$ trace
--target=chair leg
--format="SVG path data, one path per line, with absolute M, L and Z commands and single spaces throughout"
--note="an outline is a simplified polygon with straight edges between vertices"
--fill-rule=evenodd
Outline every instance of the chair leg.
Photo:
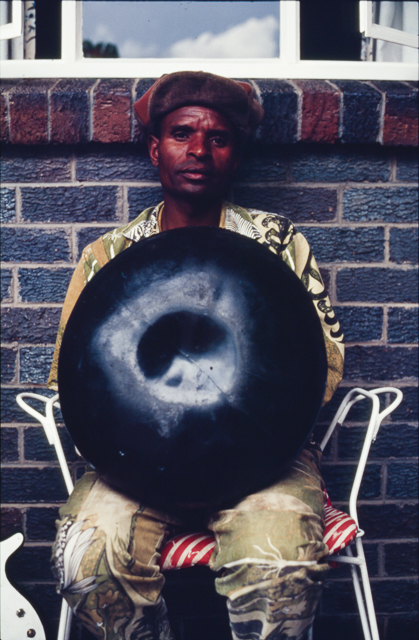
M 71 625 L 73 614 L 72 610 L 69 606 L 66 600 L 63 597 L 62 602 L 59 627 L 58 633 L 57 640 L 69 640 Z
M 370 582 L 367 568 L 366 561 L 361 538 L 357 538 L 355 541 L 358 558 L 362 559 L 362 563 L 359 565 L 364 593 L 370 628 L 371 632 L 372 640 L 379 640 L 379 634 L 372 594 Z
M 350 564 L 351 571 L 355 594 L 359 611 L 362 626 L 365 640 L 379 640 L 379 635 L 369 578 L 361 538 L 356 538 L 357 555 L 357 559 L 361 561 L 358 565 Z M 352 550 L 348 546 L 345 550 L 347 556 L 353 557 Z M 361 581 L 357 571 L 357 566 L 359 566 L 361 577 Z

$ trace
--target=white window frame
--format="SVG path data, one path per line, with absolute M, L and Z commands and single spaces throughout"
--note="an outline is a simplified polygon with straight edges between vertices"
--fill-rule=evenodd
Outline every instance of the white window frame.
M 127 78 L 158 77 L 163 74 L 181 70 L 202 70 L 228 77 L 241 78 L 312 79 L 401 80 L 418 80 L 418 68 L 417 64 L 398 62 L 339 61 L 300 60 L 300 4 L 298 0 L 285 0 L 280 3 L 280 57 L 273 59 L 194 59 L 180 58 L 176 59 L 84 58 L 82 48 L 82 2 L 78 0 L 65 0 L 62 4 L 62 58 L 58 60 L 6 60 L 1 62 L 1 73 L 3 78 L 72 78 Z
M 0 40 L 5 40 L 15 38 L 21 36 L 23 32 L 22 8 L 22 4 L 21 0 L 12 0 L 12 18 L 11 22 L 5 24 L 0 26 Z
M 373 22 L 373 0 L 360 0 L 360 31 L 367 37 L 378 39 L 405 46 L 408 46 L 414 48 L 419 48 L 419 36 L 417 35 L 408 33 L 401 30 L 389 27 L 383 26 Z

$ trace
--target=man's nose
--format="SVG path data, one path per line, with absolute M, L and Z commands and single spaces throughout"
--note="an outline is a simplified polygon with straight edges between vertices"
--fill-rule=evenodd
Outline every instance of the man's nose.
M 188 154 L 197 158 L 201 158 L 207 156 L 209 153 L 209 145 L 207 141 L 204 136 L 196 136 L 191 140 L 189 145 Z

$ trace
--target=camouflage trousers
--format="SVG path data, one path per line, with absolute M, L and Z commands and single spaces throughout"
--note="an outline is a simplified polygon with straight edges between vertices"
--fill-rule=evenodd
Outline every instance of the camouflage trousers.
M 295 640 L 304 638 L 313 621 L 321 590 L 322 581 L 329 567 L 325 560 L 328 552 L 323 542 L 323 485 L 319 470 L 320 451 L 314 446 L 308 446 L 275 485 L 247 497 L 231 508 L 212 515 L 204 525 L 215 533 L 216 545 L 209 564 L 217 576 L 215 582 L 217 593 L 226 596 L 233 640 Z M 60 509 L 57 537 L 53 552 L 54 571 L 60 583 L 59 589 L 78 617 L 95 636 L 103 640 L 173 640 L 161 594 L 165 579 L 158 566 L 161 551 L 168 538 L 184 530 L 185 524 L 179 519 L 143 506 L 112 490 L 94 472 L 88 472 L 77 484 L 67 504 Z

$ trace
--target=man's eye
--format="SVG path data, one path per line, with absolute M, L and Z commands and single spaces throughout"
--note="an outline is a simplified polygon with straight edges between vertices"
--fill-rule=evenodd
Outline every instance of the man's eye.
M 227 142 L 225 138 L 220 136 L 217 136 L 212 139 L 215 145 L 218 146 L 224 146 L 228 143 Z
M 183 131 L 178 131 L 174 133 L 174 138 L 177 140 L 185 140 L 187 137 L 187 133 Z

